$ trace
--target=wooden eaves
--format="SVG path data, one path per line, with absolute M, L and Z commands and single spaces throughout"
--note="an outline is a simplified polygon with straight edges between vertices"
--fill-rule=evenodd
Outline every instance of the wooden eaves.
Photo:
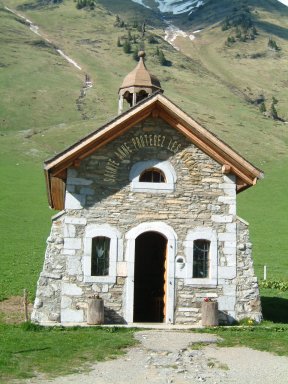
M 263 178 L 263 172 L 254 166 L 216 136 L 198 123 L 168 99 L 159 92 L 152 95 L 99 129 L 91 133 L 63 151 L 59 153 L 44 163 L 44 169 L 46 180 L 49 204 L 52 208 L 60 210 L 64 208 L 64 201 L 66 185 L 67 169 L 70 167 L 78 167 L 82 160 L 86 158 L 103 146 L 120 136 L 130 129 L 135 125 L 150 116 L 157 118 L 161 118 L 184 135 L 194 144 L 209 156 L 222 165 L 222 169 L 223 173 L 231 173 L 236 176 L 237 188 L 237 193 L 255 184 L 259 178 Z

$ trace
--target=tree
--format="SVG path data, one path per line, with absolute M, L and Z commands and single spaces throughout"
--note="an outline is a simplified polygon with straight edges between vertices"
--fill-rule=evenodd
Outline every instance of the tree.
M 278 120 L 278 114 L 275 106 L 272 102 L 270 109 L 270 114 L 272 118 L 272 119 L 277 120 Z
M 151 44 L 157 44 L 158 42 L 158 41 L 155 37 L 154 35 L 149 35 L 148 38 L 148 43 Z
M 265 113 L 266 111 L 266 106 L 264 102 L 263 101 L 260 105 L 259 109 L 261 113 Z
M 122 46 L 120 37 L 118 37 L 117 42 L 117 47 L 121 47 Z
M 139 59 L 138 52 L 139 54 L 139 46 L 136 46 L 133 51 L 133 59 L 136 61 L 140 60 Z
M 270 109 L 270 113 L 271 117 L 275 120 L 278 120 L 279 118 L 278 113 L 275 106 L 278 102 L 278 101 L 273 95 L 272 100 L 272 101 Z
M 268 47 L 273 50 L 275 51 L 279 51 L 280 49 L 276 42 L 276 41 L 271 38 L 269 38 L 268 43 Z
M 130 41 L 126 39 L 123 45 L 123 51 L 128 54 L 131 53 L 131 46 Z
M 165 66 L 167 65 L 167 61 L 162 50 L 159 50 L 158 58 L 159 58 L 160 65 Z

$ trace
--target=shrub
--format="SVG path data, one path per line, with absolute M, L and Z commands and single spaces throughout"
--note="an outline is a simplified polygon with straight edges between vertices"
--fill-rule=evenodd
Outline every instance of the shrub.
M 276 41 L 271 38 L 269 38 L 268 43 L 268 47 L 273 50 L 275 51 L 279 51 L 280 49 L 276 42 Z
M 260 287 L 263 288 L 275 289 L 279 290 L 283 292 L 288 291 L 288 283 L 287 281 L 275 280 L 262 280 L 264 281 L 260 281 Z
M 151 44 L 158 44 L 158 40 L 154 37 L 156 36 L 150 35 L 149 35 L 148 39 L 148 43 Z

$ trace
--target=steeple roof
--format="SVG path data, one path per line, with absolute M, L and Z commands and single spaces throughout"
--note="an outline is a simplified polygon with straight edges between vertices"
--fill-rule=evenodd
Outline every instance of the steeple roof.
M 144 51 L 139 51 L 139 61 L 137 65 L 124 79 L 119 91 L 133 87 L 153 88 L 153 91 L 161 90 L 161 85 L 159 79 L 155 76 L 150 74 L 145 65 L 144 61 L 145 53 Z

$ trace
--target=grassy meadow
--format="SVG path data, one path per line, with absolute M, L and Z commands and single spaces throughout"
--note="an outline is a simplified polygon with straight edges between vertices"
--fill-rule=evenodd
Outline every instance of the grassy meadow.
M 53 377 L 70 373 L 77 373 L 87 371 L 90 364 L 96 361 L 102 361 L 109 358 L 116 358 L 124 353 L 124 349 L 135 344 L 133 336 L 133 330 L 122 328 L 76 328 L 64 329 L 63 327 L 47 328 L 28 323 L 14 325 L 0 324 L 0 340 L 1 344 L 0 355 L 0 383 L 5 384 L 16 379 L 27 379 L 33 377 L 39 372 L 46 377 Z
M 24 286 L 34 295 L 36 281 L 43 261 L 45 245 L 53 212 L 48 209 L 43 175 L 41 170 L 43 160 L 99 126 L 117 114 L 117 92 L 123 78 L 135 65 L 135 61 L 115 44 L 119 36 L 123 40 L 128 30 L 114 26 L 116 12 L 126 21 L 142 23 L 141 7 L 133 3 L 126 20 L 116 2 L 109 2 L 106 9 L 103 1 L 97 2 L 94 10 L 77 10 L 73 1 L 67 1 L 62 4 L 48 5 L 38 2 L 25 4 L 20 0 L 8 0 L 0 6 L 1 19 L 0 28 L 5 38 L 0 41 L 5 52 L 0 61 L 1 108 L 0 165 L 2 179 L 0 224 L 3 237 L 1 255 L 4 277 L 1 281 L 1 298 L 20 294 Z M 226 33 L 213 25 L 198 34 L 195 40 L 179 38 L 177 42 L 184 54 L 173 49 L 163 38 L 163 29 L 155 17 L 147 27 L 147 36 L 153 35 L 159 44 L 149 44 L 147 39 L 142 41 L 136 28 L 130 30 L 137 37 L 135 47 L 143 43 L 147 54 L 147 65 L 161 80 L 165 94 L 205 126 L 219 136 L 265 172 L 265 179 L 260 181 L 257 186 L 240 194 L 238 198 L 238 214 L 251 224 L 251 236 L 254 247 L 255 268 L 258 276 L 262 277 L 263 265 L 268 265 L 268 278 L 287 280 L 287 245 L 285 239 L 287 228 L 285 196 L 288 165 L 287 146 L 288 139 L 287 124 L 265 118 L 251 101 L 261 93 L 266 95 L 268 104 L 272 96 L 278 97 L 279 115 L 288 120 L 286 107 L 288 74 L 284 64 L 288 54 L 288 45 L 285 36 L 277 37 L 281 50 L 277 56 L 269 55 L 263 60 L 249 59 L 250 52 L 267 49 L 268 36 L 257 24 L 259 36 L 251 43 L 238 43 L 230 49 L 225 46 Z M 38 25 L 41 33 L 52 42 L 47 48 L 42 38 L 34 34 L 16 16 L 4 10 L 5 5 L 24 15 Z M 92 78 L 93 87 L 88 90 L 79 110 L 76 105 L 86 73 Z M 266 22 L 278 26 L 281 21 L 286 29 L 287 19 L 260 9 Z M 53 46 L 60 48 L 82 67 L 81 72 L 55 53 Z M 161 48 L 173 66 L 167 67 L 160 66 L 155 55 L 156 46 Z M 241 52 L 241 57 L 236 59 L 237 52 Z
M 288 121 L 287 19 L 282 8 L 276 8 L 272 0 L 252 1 L 257 7 L 257 21 L 258 36 L 253 42 L 237 43 L 229 49 L 224 43 L 229 33 L 207 19 L 205 27 L 194 40 L 178 38 L 177 43 L 182 52 L 176 51 L 164 39 L 164 25 L 157 15 L 135 3 L 97 0 L 95 10 L 77 9 L 73 0 L 67 0 L 59 4 L 49 4 L 38 1 L 26 3 L 22 0 L 0 0 L 0 175 L 1 179 L 0 208 L 1 263 L 0 300 L 19 295 L 27 288 L 32 301 L 35 294 L 36 283 L 43 264 L 46 241 L 50 228 L 50 218 L 56 213 L 48 208 L 42 165 L 44 160 L 100 126 L 116 115 L 118 102 L 117 91 L 124 77 L 136 64 L 131 54 L 126 54 L 116 43 L 118 38 L 124 41 L 128 33 L 126 29 L 114 26 L 116 14 L 132 25 L 147 20 L 146 37 L 143 42 L 136 28 L 131 28 L 131 34 L 137 37 L 131 48 L 144 47 L 147 55 L 147 65 L 153 74 L 158 76 L 167 96 L 193 117 L 265 172 L 265 178 L 238 196 L 238 215 L 249 222 L 256 274 L 261 279 L 263 275 L 263 265 L 267 265 L 268 279 L 288 281 L 287 209 L 288 139 L 288 124 L 263 117 L 255 100 L 263 93 L 268 107 L 274 95 L 278 100 L 277 109 L 282 119 Z M 112 356 L 117 345 L 130 345 L 132 334 L 121 331 L 113 333 L 113 338 L 119 337 L 113 346 L 109 332 L 92 330 L 35 329 L 5 324 L 0 314 L 0 345 L 7 346 L 0 354 L 1 379 L 6 383 L 11 377 L 9 372 L 16 371 L 14 378 L 30 377 L 34 370 L 51 373 L 53 364 L 63 374 L 76 365 L 87 362 L 86 358 L 97 343 Z M 253 331 L 226 332 L 227 343 L 247 345 L 264 350 L 263 339 L 269 337 L 275 353 L 287 354 L 287 344 L 288 302 L 288 291 L 261 288 L 264 317 L 267 323 Z M 50 45 L 29 30 L 18 17 L 6 11 L 4 5 L 18 11 L 40 27 L 40 32 L 51 41 Z M 82 70 L 75 68 L 57 54 L 54 47 L 61 49 L 81 66 Z M 282 49 L 276 53 L 267 49 L 267 42 L 271 34 Z M 172 66 L 160 66 L 155 47 L 162 50 Z M 89 74 L 94 86 L 87 90 L 85 97 L 81 97 L 85 74 Z M 186 22 L 182 23 L 193 33 L 195 24 Z M 84 347 L 78 353 L 73 346 L 76 341 Z M 251 58 L 254 52 L 266 53 L 261 58 Z M 156 38 L 157 44 L 148 43 L 150 34 Z M 63 354 L 68 364 L 61 367 L 61 358 Z M 65 353 L 72 349 L 71 360 Z M 132 6 L 124 13 L 126 3 Z M 98 359 L 95 352 L 90 359 Z M 53 345 L 53 339 L 62 341 Z M 268 13 L 263 5 L 269 4 Z

